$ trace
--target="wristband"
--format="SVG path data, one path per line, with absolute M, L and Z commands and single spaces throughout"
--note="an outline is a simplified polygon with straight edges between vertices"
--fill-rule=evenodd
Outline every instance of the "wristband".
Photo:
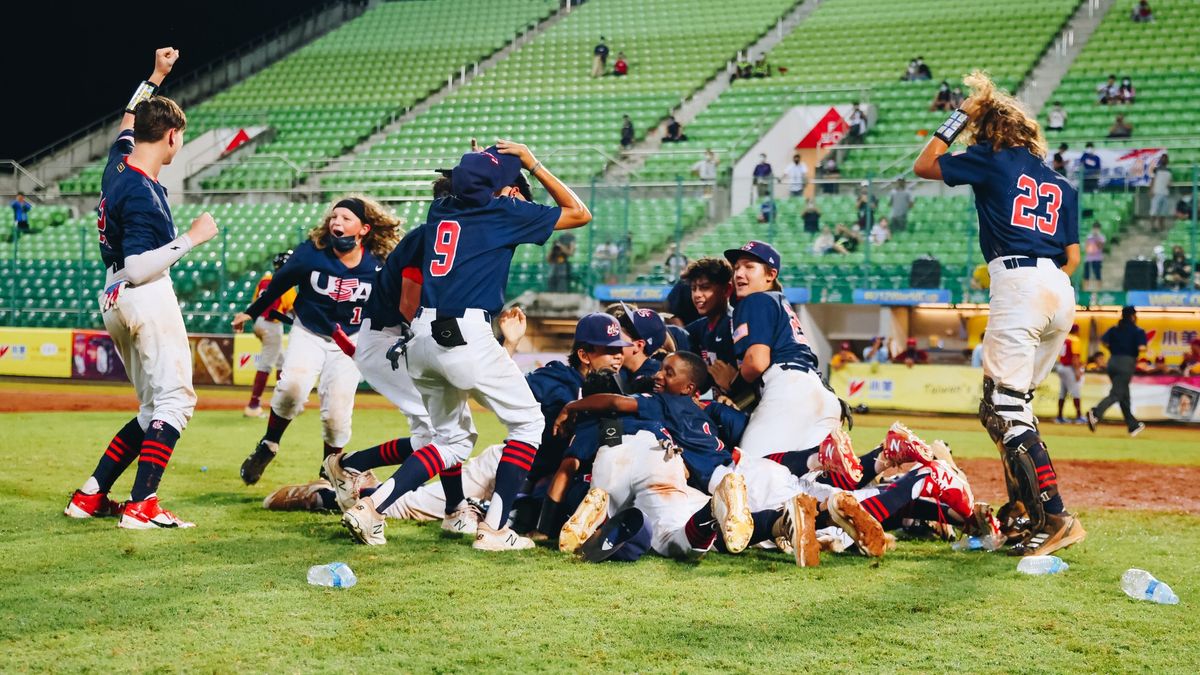
M 537 161 L 534 166 L 529 169 L 529 175 L 534 176 L 538 170 L 542 167 L 542 161 Z
M 956 109 L 938 129 L 934 135 L 938 138 L 944 141 L 947 145 L 951 145 L 957 137 L 964 129 L 969 121 L 969 117 L 960 109 Z
M 155 95 L 159 87 L 148 81 L 142 81 L 132 96 L 125 109 L 128 114 L 135 114 L 137 105 Z

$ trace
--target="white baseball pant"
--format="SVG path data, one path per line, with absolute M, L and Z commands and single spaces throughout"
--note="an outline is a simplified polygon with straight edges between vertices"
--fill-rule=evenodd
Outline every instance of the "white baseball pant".
M 445 518 L 445 497 L 441 483 L 439 481 L 426 484 L 413 491 L 401 495 L 384 513 L 385 517 L 428 522 Z M 502 455 L 504 445 L 492 445 L 477 456 L 463 463 L 462 476 L 463 493 L 466 498 L 482 501 L 490 499 L 494 490 L 496 472 Z
M 763 388 L 761 400 L 751 415 L 739 446 L 744 457 L 762 457 L 768 454 L 811 449 L 819 445 L 841 422 L 841 408 L 836 395 L 825 388 L 817 374 L 809 371 L 783 369 L 773 364 L 763 375 Z
M 268 373 L 272 370 L 281 370 L 283 361 L 282 356 L 282 346 L 284 331 L 282 322 L 272 321 L 260 316 L 255 320 L 253 328 L 255 334 L 260 340 L 263 345 L 256 361 L 256 371 Z
M 398 361 L 398 366 L 395 370 L 385 354 L 402 334 L 400 327 L 393 327 L 382 330 L 372 330 L 370 319 L 365 319 L 359 331 L 354 360 L 363 377 L 372 388 L 384 396 L 404 414 L 409 424 L 411 442 L 414 449 L 424 447 L 433 441 L 433 435 L 429 415 L 409 373 L 406 360 L 402 358 Z
M 182 432 L 193 414 L 197 399 L 192 383 L 192 354 L 178 301 L 169 276 L 165 274 L 155 280 L 137 287 L 126 284 L 121 287 L 114 303 L 110 303 L 106 292 L 100 293 L 99 302 L 105 327 L 111 337 L 131 383 L 134 385 L 139 403 L 138 423 L 144 431 L 152 420 L 159 419 Z M 105 285 L 106 290 L 114 284 L 113 274 L 110 270 Z
M 1069 397 L 1078 399 L 1081 395 L 1081 378 L 1076 373 L 1075 368 L 1065 365 L 1057 361 L 1053 367 L 1060 380 L 1059 400 L 1064 400 Z
M 361 376 L 353 359 L 345 354 L 333 341 L 312 333 L 296 321 L 291 332 L 279 380 L 275 386 L 271 402 L 272 412 L 285 419 L 293 419 L 301 413 L 313 388 L 317 385 L 324 441 L 332 447 L 345 447 L 350 440 L 354 398 Z M 349 336 L 353 342 L 357 336 Z

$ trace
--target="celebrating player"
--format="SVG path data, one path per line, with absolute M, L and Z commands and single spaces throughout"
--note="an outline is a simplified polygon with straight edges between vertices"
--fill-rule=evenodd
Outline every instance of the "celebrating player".
M 1079 263 L 1076 189 L 1044 163 L 1046 144 L 1039 125 L 1013 97 L 999 91 L 986 75 L 977 71 L 963 80 L 973 93 L 940 127 L 913 166 L 916 175 L 952 186 L 971 184 L 980 224 L 980 245 L 991 275 L 989 320 L 983 344 L 984 390 L 979 412 L 981 420 L 1003 455 L 1010 505 L 1022 504 L 1032 523 L 1029 532 L 1010 552 L 1015 555 L 1044 555 L 1083 540 L 1086 533 L 1078 519 L 1065 509 L 1047 447 L 1040 437 L 1030 403 L 1034 388 L 1049 375 L 1075 317 L 1075 296 L 1069 277 Z M 947 149 L 963 133 L 968 146 L 966 151 L 947 155 Z
M 343 517 L 343 522 L 360 543 L 384 544 L 384 511 L 400 496 L 469 457 L 476 439 L 466 398 L 473 395 L 496 413 L 508 431 L 496 478 L 494 494 L 484 521 L 479 523 L 474 546 L 483 550 L 511 550 L 532 548 L 533 542 L 507 528 L 507 513 L 535 458 L 544 427 L 541 411 L 519 369 L 492 334 L 491 319 L 501 309 L 514 247 L 523 243 L 543 244 L 555 230 L 578 228 L 591 221 L 591 213 L 580 199 L 543 166 L 524 145 L 502 140 L 494 147 L 464 155 L 451 174 L 451 195 L 432 202 L 425 225 L 411 232 L 397 253 L 422 272 L 421 304 L 412 326 L 415 336 L 407 346 L 406 358 L 411 376 L 427 408 L 433 427 L 433 442 L 417 450 L 370 496 L 360 499 Z M 511 198 L 522 166 L 539 179 L 558 206 L 550 207 Z
M 361 196 L 349 196 L 336 202 L 321 223 L 309 231 L 309 239 L 298 246 L 261 295 L 242 313 L 236 314 L 231 325 L 237 332 L 254 316 L 259 316 L 289 289 L 299 286 L 294 308 L 296 320 L 291 333 L 280 378 L 273 395 L 266 433 L 241 466 L 241 476 L 246 485 L 254 485 L 277 454 L 281 437 L 293 418 L 300 414 L 317 380 L 324 437 L 324 456 L 341 451 L 350 438 L 354 394 L 361 376 L 354 362 L 334 341 L 335 334 L 343 332 L 353 341 L 361 325 L 363 308 L 370 294 L 375 275 L 398 240 L 401 221 L 375 201 Z
M 207 211 L 193 221 L 188 232 L 178 236 L 167 201 L 167 193 L 157 180 L 160 169 L 171 162 L 183 144 L 186 117 L 175 101 L 154 94 L 179 57 L 179 51 L 169 47 L 156 50 L 153 74 L 137 88 L 125 111 L 102 178 L 98 225 L 101 256 L 107 271 L 104 291 L 100 299 L 103 320 L 138 396 L 140 411 L 113 437 L 93 473 L 73 495 L 64 513 L 74 518 L 121 515 L 119 527 L 137 529 L 194 526 L 161 507 L 156 492 L 182 430 L 191 417 L 197 400 L 192 385 L 192 357 L 184 323 L 167 269 L 190 250 L 215 237 L 218 228 Z M 128 502 L 121 508 L 107 496 L 114 482 L 135 458 L 140 459 Z
M 263 343 L 257 364 L 250 400 L 244 411 L 245 417 L 261 417 L 263 413 L 260 404 L 260 398 L 265 388 L 267 380 L 272 369 L 276 370 L 277 380 L 282 364 L 283 321 L 291 322 L 288 316 L 292 310 L 296 295 L 295 288 L 290 288 L 254 320 L 254 335 Z M 267 271 L 258 282 L 255 292 L 255 300 L 265 291 L 273 277 L 273 272 Z M 289 250 L 276 255 L 273 261 L 273 268 L 276 273 L 288 259 L 293 252 Z

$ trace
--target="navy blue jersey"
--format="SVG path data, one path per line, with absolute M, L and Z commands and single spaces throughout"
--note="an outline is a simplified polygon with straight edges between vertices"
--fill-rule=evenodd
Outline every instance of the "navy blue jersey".
M 704 409 L 705 413 L 716 426 L 716 432 L 719 439 L 728 447 L 735 447 L 739 445 L 749 420 L 748 414 L 720 402 L 709 402 Z
M 622 368 L 617 375 L 618 384 L 622 392 L 628 394 L 647 393 L 653 390 L 655 375 L 661 370 L 662 364 L 661 360 L 654 358 L 648 358 L 634 373 Z
M 423 235 L 422 271 L 424 279 L 420 305 L 445 312 L 474 308 L 483 309 L 495 315 L 501 310 L 512 257 L 517 244 L 544 244 L 552 234 L 562 209 L 505 197 L 492 199 L 483 206 L 470 206 L 453 196 L 433 201 L 429 209 Z
M 402 282 L 406 277 L 417 283 L 423 283 L 423 278 L 420 272 L 424 230 L 418 227 L 406 234 L 389 255 L 374 281 L 374 285 L 363 311 L 363 317 L 371 320 L 372 329 L 381 329 L 406 323 L 413 317 L 403 317 L 399 310 Z
M 561 462 L 567 441 L 553 434 L 553 425 L 564 405 L 578 399 L 584 382 L 583 376 L 575 369 L 560 361 L 552 361 L 526 375 L 526 381 L 539 404 L 546 423 L 543 434 L 542 441 L 529 474 L 529 478 L 534 481 L 551 474 L 557 469 Z
M 582 414 L 578 418 L 569 443 L 563 456 L 579 460 L 580 464 L 577 475 L 589 472 L 600 446 L 600 424 L 603 417 L 590 414 Z M 647 431 L 654 434 L 661 441 L 668 441 L 669 437 L 661 421 L 640 418 L 637 414 L 623 415 L 606 414 L 604 418 L 618 421 L 623 435 L 633 435 L 641 431 Z
M 734 310 L 732 335 L 735 353 L 740 360 L 752 345 L 762 344 L 770 348 L 772 365 L 778 364 L 786 367 L 815 371 L 818 365 L 817 358 L 810 348 L 804 335 L 798 318 L 782 292 L 765 291 L 753 293 L 740 300 Z
M 1078 244 L 1077 192 L 1066 179 L 1024 148 L 1010 148 L 994 152 L 988 143 L 979 143 L 968 147 L 965 152 L 938 157 L 944 181 L 949 186 L 972 185 L 979 220 L 980 246 L 986 261 L 1008 256 L 1022 256 L 1054 259 L 1060 266 L 1066 262 L 1065 250 L 1068 245 Z
M 347 334 L 356 334 L 362 321 L 364 305 L 371 294 L 376 274 L 382 267 L 381 262 L 364 247 L 360 263 L 355 268 L 347 268 L 337 257 L 330 246 L 320 250 L 309 240 L 296 247 L 288 260 L 274 275 L 269 285 L 245 313 L 256 317 L 289 288 L 298 287 L 298 293 L 294 305 L 294 313 L 299 323 L 309 331 L 327 337 L 332 335 L 335 324 L 339 324 Z
M 134 147 L 132 129 L 121 132 L 111 147 L 102 179 L 98 216 L 99 243 L 102 260 L 106 267 L 120 269 L 124 267 L 126 258 L 159 248 L 178 237 L 167 200 L 167 190 L 155 180 L 127 162 L 127 157 Z
M 732 335 L 732 321 L 733 311 L 730 307 L 724 315 L 717 317 L 715 322 L 707 317 L 702 317 L 691 323 L 686 327 L 690 340 L 690 350 L 703 358 L 707 364 L 711 365 L 717 361 L 721 361 L 736 366 L 737 362 Z
M 682 458 L 689 473 L 688 483 L 707 494 L 709 481 L 715 467 L 729 464 L 732 460 L 731 454 L 713 431 L 713 425 L 703 409 L 689 396 L 659 392 L 635 396 L 638 406 L 637 418 L 648 421 L 657 421 L 662 424 L 670 440 L 682 450 Z

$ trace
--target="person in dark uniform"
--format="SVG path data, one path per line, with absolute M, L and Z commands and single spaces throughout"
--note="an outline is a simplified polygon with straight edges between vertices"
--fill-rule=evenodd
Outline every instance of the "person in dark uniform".
M 1129 386 L 1140 350 L 1148 344 L 1147 333 L 1136 325 L 1136 309 L 1132 306 L 1125 306 L 1122 310 L 1121 321 L 1103 334 L 1101 341 L 1109 350 L 1111 355 L 1108 362 L 1107 371 L 1111 381 L 1111 388 L 1109 394 L 1087 413 L 1088 426 L 1094 432 L 1105 411 L 1115 403 L 1119 405 L 1130 436 L 1135 436 L 1145 429 L 1145 424 L 1135 418 L 1132 411 Z

